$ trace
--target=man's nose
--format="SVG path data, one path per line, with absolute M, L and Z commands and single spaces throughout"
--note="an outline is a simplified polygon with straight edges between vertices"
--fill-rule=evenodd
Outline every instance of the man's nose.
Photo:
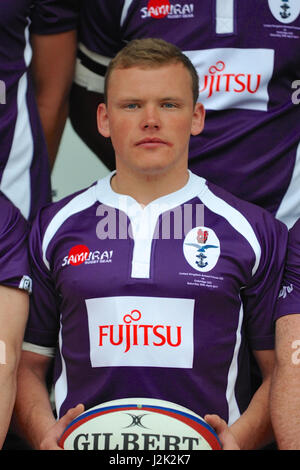
M 155 106 L 147 106 L 149 107 L 145 107 L 143 116 L 141 124 L 144 129 L 151 129 L 151 128 L 155 129 L 159 129 L 161 125 L 161 123 L 159 111 Z

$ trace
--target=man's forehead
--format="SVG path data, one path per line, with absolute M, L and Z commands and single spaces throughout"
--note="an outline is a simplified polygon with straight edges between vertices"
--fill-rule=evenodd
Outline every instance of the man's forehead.
M 137 65 L 129 67 L 116 67 L 111 73 L 109 81 L 109 88 L 112 84 L 115 90 L 130 90 L 137 91 L 138 87 L 146 93 L 149 88 L 154 89 L 166 89 L 173 96 L 172 89 L 178 88 L 178 85 L 182 86 L 184 84 L 190 87 L 191 79 L 188 70 L 180 63 L 172 63 L 170 64 L 164 64 L 152 67 L 147 65 Z
M 175 62 L 157 63 L 146 62 L 144 63 L 140 63 L 129 65 L 123 65 L 121 64 L 117 66 L 111 71 L 111 76 L 116 72 L 120 73 L 125 71 L 132 72 L 138 71 L 143 72 L 149 72 L 153 71 L 154 72 L 167 71 L 175 68 L 179 69 L 180 67 L 188 72 L 185 66 L 180 62 Z

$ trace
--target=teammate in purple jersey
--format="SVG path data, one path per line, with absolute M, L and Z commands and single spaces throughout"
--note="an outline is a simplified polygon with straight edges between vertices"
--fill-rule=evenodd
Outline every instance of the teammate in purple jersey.
M 0 388 L 1 392 L 0 409 L 0 449 L 1 449 L 8 429 L 14 404 L 16 392 L 16 382 L 17 368 L 20 356 L 23 337 L 28 314 L 28 294 L 31 290 L 30 266 L 29 265 L 27 245 L 28 227 L 26 222 L 19 212 L 1 192 L 0 194 L 0 312 Z
M 274 428 L 279 448 L 287 450 L 299 450 L 300 446 L 299 429 L 299 386 L 300 382 L 299 369 L 300 322 L 300 221 L 299 219 L 290 231 L 286 267 L 276 310 L 276 361 L 271 398 L 271 409 Z
M 116 171 L 87 189 L 42 209 L 34 224 L 30 238 L 34 286 L 31 313 L 27 328 L 20 370 L 17 412 L 21 426 L 34 448 L 53 449 L 70 416 L 85 408 L 114 399 L 139 396 L 166 400 L 180 404 L 203 416 L 213 414 L 207 418 L 217 429 L 225 432 L 224 448 L 258 448 L 270 438 L 268 398 L 273 359 L 273 308 L 279 290 L 287 239 L 287 228 L 267 211 L 239 199 L 187 170 L 190 135 L 201 133 L 204 123 L 204 108 L 198 101 L 198 75 L 189 60 L 176 47 L 161 40 L 143 40 L 130 43 L 112 64 L 107 77 L 107 100 L 98 108 L 98 127 L 103 136 L 111 137 L 116 153 Z M 52 355 L 55 355 L 55 397 L 57 416 L 64 421 L 55 422 L 46 391 L 41 387 Z M 264 382 L 252 397 L 249 356 L 252 350 L 261 369 Z
M 299 161 L 300 157 L 299 99 L 300 3 L 296 0 L 252 0 L 199 0 L 190 2 L 185 0 L 118 0 L 114 2 L 104 2 L 100 0 L 86 0 L 82 3 L 76 76 L 72 94 L 71 119 L 75 130 L 111 170 L 114 166 L 114 155 L 108 152 L 109 141 L 102 142 L 94 122 L 94 116 L 103 91 L 104 74 L 109 61 L 130 39 L 146 37 L 160 37 L 180 47 L 189 57 L 196 67 L 200 78 L 199 99 L 207 110 L 205 127 L 201 135 L 193 136 L 190 143 L 189 168 L 195 173 L 206 178 L 241 198 L 266 208 L 290 228 L 300 215 Z
M 52 164 L 54 160 L 67 113 L 67 98 L 73 75 L 76 44 L 77 0 L 2 0 L 0 4 L 0 190 L 19 208 L 26 219 L 32 219 L 40 207 L 51 200 L 49 155 Z

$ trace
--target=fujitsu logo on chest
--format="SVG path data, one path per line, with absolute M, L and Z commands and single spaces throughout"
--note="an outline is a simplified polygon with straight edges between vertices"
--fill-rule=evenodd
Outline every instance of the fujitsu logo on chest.
M 135 296 L 119 295 L 121 296 L 93 297 L 85 300 L 87 311 L 90 351 L 90 359 L 92 367 L 163 367 L 192 368 L 194 355 L 194 315 L 195 303 L 194 299 L 187 299 L 167 297 Z
M 111 324 L 99 325 L 99 347 L 103 347 L 108 343 L 113 346 L 122 348 L 124 353 L 127 353 L 133 346 L 146 346 L 162 347 L 166 345 L 177 348 L 181 345 L 182 339 L 182 326 L 160 324 L 143 323 L 142 318 L 142 314 L 139 310 L 135 309 L 123 316 L 122 323 L 118 324 Z
M 235 108 L 265 111 L 268 109 L 269 97 L 268 87 L 274 71 L 274 50 L 270 49 L 256 48 L 229 48 L 221 48 L 201 50 L 189 50 L 185 52 L 196 67 L 199 77 L 199 99 L 207 109 L 213 109 L 217 110 Z
M 217 64 L 211 66 L 208 71 L 209 73 L 204 76 L 200 84 L 199 94 L 207 92 L 207 98 L 210 98 L 215 92 L 229 92 L 240 93 L 247 92 L 251 94 L 257 93 L 261 82 L 262 74 L 242 73 L 229 73 L 226 69 L 226 65 L 221 59 L 215 63 Z

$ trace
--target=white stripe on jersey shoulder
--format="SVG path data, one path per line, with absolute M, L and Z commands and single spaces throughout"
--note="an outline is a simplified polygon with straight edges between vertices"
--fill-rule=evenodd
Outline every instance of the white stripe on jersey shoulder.
M 77 213 L 88 208 L 94 204 L 97 200 L 96 193 L 95 188 L 96 190 L 97 183 L 83 192 L 76 196 L 68 202 L 65 206 L 60 209 L 52 219 L 47 228 L 45 232 L 42 244 L 43 261 L 48 269 L 50 269 L 50 266 L 46 256 L 47 249 L 52 239 L 55 235 L 58 230 L 61 226 L 68 218 Z
M 121 15 L 120 26 L 123 26 L 124 23 L 128 13 L 128 11 L 130 7 L 133 2 L 133 0 L 125 0 L 124 3 L 122 13 Z
M 201 200 L 206 207 L 213 212 L 225 218 L 231 226 L 245 238 L 253 249 L 255 256 L 255 261 L 254 265 L 252 269 L 252 276 L 256 273 L 260 262 L 261 256 L 261 247 L 259 242 L 252 227 L 249 222 L 244 215 L 224 200 L 217 196 L 207 187 L 207 191 L 202 195 Z
M 22 345 L 22 350 L 31 352 L 45 356 L 53 358 L 55 355 L 55 348 L 49 347 L 40 346 L 32 343 L 26 342 L 24 341 Z

